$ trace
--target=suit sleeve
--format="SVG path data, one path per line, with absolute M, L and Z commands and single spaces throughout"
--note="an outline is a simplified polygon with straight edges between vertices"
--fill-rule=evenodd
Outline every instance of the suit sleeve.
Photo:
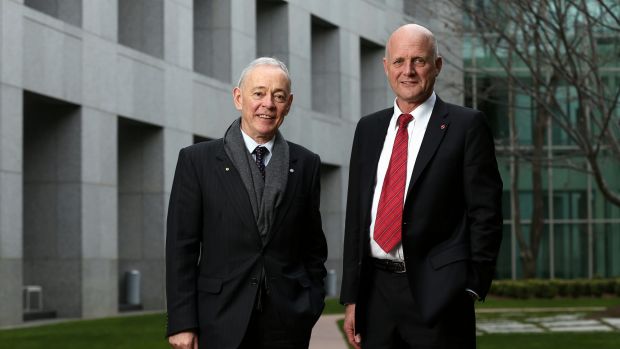
M 502 237 L 502 210 L 501 205 L 502 183 L 497 164 L 492 133 L 485 120 L 484 114 L 479 112 L 475 117 L 467 133 L 464 163 L 464 179 L 465 196 L 469 225 L 472 262 L 468 277 L 468 288 L 474 291 L 483 299 L 485 298 L 494 275 L 496 262 Z
M 319 155 L 314 155 L 312 163 L 312 172 L 311 189 L 310 193 L 311 201 L 310 211 L 308 213 L 308 220 L 306 226 L 306 252 L 304 263 L 306 269 L 313 281 L 319 285 L 323 286 L 325 275 L 326 277 L 326 269 L 324 264 L 327 258 L 327 245 L 324 233 L 322 227 L 322 222 L 320 212 L 320 165 L 321 163 Z
M 172 188 L 169 205 L 167 221 L 166 254 L 167 323 L 167 336 L 184 331 L 194 331 L 198 328 L 197 289 L 196 291 L 197 267 L 199 258 L 202 222 L 202 205 L 201 192 L 197 174 L 187 150 L 184 149 L 180 151 Z
M 349 169 L 349 176 L 347 200 L 345 224 L 345 230 L 343 256 L 343 271 L 340 300 L 341 304 L 351 304 L 356 303 L 357 299 L 360 280 L 360 273 L 361 253 L 360 249 L 363 230 L 360 224 L 360 194 L 359 179 L 360 171 L 357 166 L 358 162 L 360 125 L 358 124 L 355 133 L 352 148 Z

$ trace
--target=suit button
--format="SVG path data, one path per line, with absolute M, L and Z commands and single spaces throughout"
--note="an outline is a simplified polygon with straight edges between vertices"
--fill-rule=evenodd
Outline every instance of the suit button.
M 252 278 L 251 279 L 251 283 L 250 281 L 251 286 L 257 286 L 258 284 L 258 279 L 254 277 Z

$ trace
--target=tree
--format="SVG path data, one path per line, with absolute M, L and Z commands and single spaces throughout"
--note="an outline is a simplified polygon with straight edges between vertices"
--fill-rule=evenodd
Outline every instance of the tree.
M 544 166 L 567 167 L 590 174 L 603 196 L 612 204 L 620 206 L 620 193 L 609 185 L 610 175 L 618 177 L 618 173 L 606 174 L 603 170 L 603 162 L 610 157 L 620 160 L 620 127 L 618 107 L 620 95 L 620 79 L 611 79 L 609 69 L 620 66 L 620 2 L 605 0 L 446 0 L 452 11 L 461 11 L 465 22 L 445 21 L 456 32 L 462 32 L 474 39 L 495 58 L 496 67 L 506 77 L 507 103 L 509 132 L 506 138 L 498 140 L 511 158 L 511 200 L 512 214 L 526 278 L 535 276 L 537 258 L 544 229 L 543 205 L 544 201 L 543 172 Z M 524 162 L 531 164 L 532 198 L 532 223 L 528 238 L 521 228 L 518 190 L 519 164 Z M 532 102 L 532 145 L 522 146 L 518 140 L 519 130 L 516 122 L 519 107 L 513 99 L 516 92 L 527 95 Z M 562 156 L 556 155 L 551 158 L 547 155 L 545 139 L 550 123 L 559 126 L 574 147 Z M 574 162 L 575 157 L 586 160 L 582 163 Z

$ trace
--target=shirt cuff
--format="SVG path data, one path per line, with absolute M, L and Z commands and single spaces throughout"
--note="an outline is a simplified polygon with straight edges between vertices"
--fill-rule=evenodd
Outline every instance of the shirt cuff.
M 478 294 L 474 291 L 472 289 L 466 288 L 466 292 L 467 292 L 471 295 L 473 299 L 478 301 L 479 299 L 480 301 L 480 298 Z

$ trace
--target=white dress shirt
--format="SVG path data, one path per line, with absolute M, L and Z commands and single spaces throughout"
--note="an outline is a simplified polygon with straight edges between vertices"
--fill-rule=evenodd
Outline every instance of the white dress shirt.
M 246 147 L 251 154 L 254 160 L 256 160 L 256 155 L 253 153 L 257 146 L 263 146 L 267 148 L 269 152 L 264 156 L 263 161 L 265 166 L 267 166 L 272 156 L 272 150 L 274 143 L 275 137 L 266 143 L 260 144 L 255 141 L 249 136 L 241 129 L 241 133 Z
M 394 105 L 394 113 L 390 121 L 383 147 L 380 156 L 377 168 L 376 180 L 371 211 L 370 238 L 371 256 L 375 258 L 403 261 L 404 259 L 402 244 L 401 242 L 391 251 L 387 253 L 381 249 L 374 239 L 374 230 L 380 196 L 386 174 L 391 156 L 393 146 L 398 128 L 397 119 L 402 113 L 397 104 L 395 98 Z M 429 98 L 410 113 L 414 118 L 407 126 L 408 138 L 407 165 L 407 172 L 405 189 L 405 193 L 407 193 L 413 169 L 436 99 L 436 94 L 433 92 Z M 404 195 L 403 202 L 407 196 Z

